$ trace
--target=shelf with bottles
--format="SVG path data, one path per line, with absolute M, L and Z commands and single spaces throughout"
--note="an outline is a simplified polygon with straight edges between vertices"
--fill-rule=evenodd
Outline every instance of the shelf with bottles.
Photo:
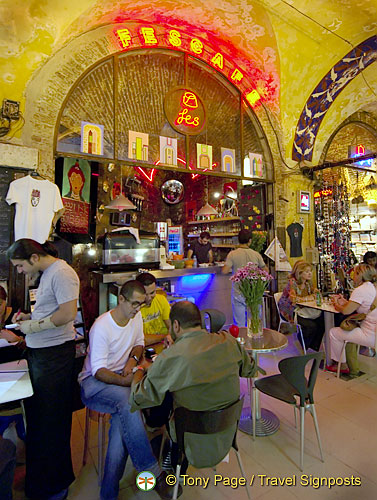
M 233 244 L 216 244 L 212 243 L 212 247 L 215 248 L 235 248 L 239 245 Z
M 213 237 L 219 237 L 230 236 L 228 237 L 238 236 L 238 232 L 210 232 L 210 236 Z M 200 232 L 196 233 L 191 233 L 187 234 L 187 236 L 188 238 L 199 237 L 200 233 Z
M 233 216 L 235 217 L 225 217 L 212 219 L 193 221 L 189 221 L 188 224 L 190 225 L 203 224 L 207 224 L 221 222 L 236 221 L 240 221 L 240 217 L 239 217 Z

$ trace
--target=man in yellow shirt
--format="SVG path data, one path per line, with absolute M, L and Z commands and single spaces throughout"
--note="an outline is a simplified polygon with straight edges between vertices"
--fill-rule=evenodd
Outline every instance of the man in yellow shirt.
M 156 279 L 151 273 L 140 273 L 135 279 L 144 286 L 146 294 L 145 305 L 141 308 L 141 312 L 143 320 L 143 327 L 145 343 L 146 346 L 162 341 L 168 336 L 170 324 L 169 318 L 170 310 L 170 306 L 166 298 L 163 294 L 157 294 L 156 287 Z

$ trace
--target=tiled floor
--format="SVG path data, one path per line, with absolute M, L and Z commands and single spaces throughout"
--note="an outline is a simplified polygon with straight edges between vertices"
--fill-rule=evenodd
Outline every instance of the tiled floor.
M 299 455 L 299 437 L 294 425 L 293 411 L 290 406 L 262 395 L 261 399 L 263 406 L 274 411 L 281 421 L 280 429 L 273 436 L 253 439 L 242 432 L 238 432 L 238 441 L 248 481 L 254 480 L 251 490 L 252 498 L 260 500 L 285 500 L 299 498 L 311 499 L 372 500 L 377 499 L 377 434 L 376 430 L 377 414 L 377 359 L 359 356 L 361 368 L 366 374 L 352 381 L 337 380 L 334 374 L 320 371 L 315 390 L 316 406 L 324 453 L 325 463 L 321 462 L 311 415 L 306 414 L 304 473 L 298 469 Z M 74 414 L 72 441 L 72 453 L 77 479 L 70 488 L 69 499 L 82 500 L 97 500 L 98 494 L 96 465 L 97 461 L 96 430 L 93 425 L 91 437 L 89 463 L 82 468 L 84 413 L 80 411 Z M 208 487 L 184 486 L 182 500 L 189 499 L 202 500 L 247 499 L 245 488 L 241 486 L 236 489 L 220 483 L 214 486 L 214 472 L 210 470 L 196 470 L 190 467 L 187 473 L 196 478 L 210 478 Z M 146 494 L 135 487 L 135 472 L 128 462 L 119 498 L 123 500 L 131 499 L 146 500 Z M 260 364 L 270 374 L 278 372 L 277 363 L 281 358 L 298 354 L 291 337 L 288 348 L 274 355 L 265 355 L 260 358 Z M 216 473 L 226 478 L 241 477 L 234 453 L 230 452 L 230 463 L 220 463 Z M 295 486 L 273 484 L 286 478 L 294 478 Z M 15 500 L 23 500 L 22 491 L 15 491 Z M 159 499 L 158 495 L 152 492 L 147 494 L 149 500 Z M 346 486 L 351 480 L 361 482 L 360 486 Z M 329 486 L 329 481 L 336 481 L 341 485 Z M 243 389 L 246 390 L 246 384 L 242 381 Z M 266 478 L 272 479 L 268 485 Z

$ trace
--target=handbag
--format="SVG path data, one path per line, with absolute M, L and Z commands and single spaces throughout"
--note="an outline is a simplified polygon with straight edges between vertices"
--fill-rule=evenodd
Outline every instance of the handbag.
M 341 322 L 340 326 L 343 330 L 347 331 L 351 331 L 356 328 L 360 327 L 362 321 L 366 318 L 366 314 L 362 313 L 355 313 L 350 315 Z

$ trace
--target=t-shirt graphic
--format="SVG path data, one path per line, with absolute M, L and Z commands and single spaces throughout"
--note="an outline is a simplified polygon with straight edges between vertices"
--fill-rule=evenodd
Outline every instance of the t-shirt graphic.
M 290 257 L 300 257 L 303 255 L 302 248 L 302 240 L 303 226 L 298 223 L 292 223 L 286 229 L 290 238 Z
M 28 176 L 11 181 L 6 198 L 8 205 L 16 203 L 16 211 L 14 224 L 15 240 L 23 238 L 30 238 L 43 244 L 48 238 L 54 214 L 63 208 L 63 205 L 58 187 L 53 183 L 48 180 L 39 180 Z

